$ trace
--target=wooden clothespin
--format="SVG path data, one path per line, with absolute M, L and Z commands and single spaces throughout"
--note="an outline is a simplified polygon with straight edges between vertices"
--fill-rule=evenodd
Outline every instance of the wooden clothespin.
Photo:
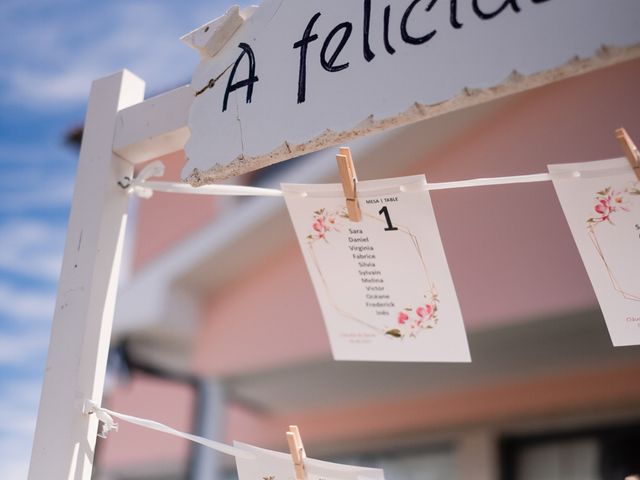
M 340 147 L 340 153 L 336 157 L 337 162 L 347 206 L 347 211 L 349 219 L 354 222 L 359 222 L 363 218 L 358 201 L 356 190 L 358 181 L 350 150 L 348 147 Z
M 640 179 L 640 152 L 624 128 L 618 128 L 615 133 L 617 138 L 620 142 L 624 152 L 639 181 Z
M 306 473 L 304 465 L 304 460 L 306 455 L 299 430 L 297 426 L 291 425 L 288 432 L 286 434 L 287 440 L 294 464 L 296 480 L 306 480 Z

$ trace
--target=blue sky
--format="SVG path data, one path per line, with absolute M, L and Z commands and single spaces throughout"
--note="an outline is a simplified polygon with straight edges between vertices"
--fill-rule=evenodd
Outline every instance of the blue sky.
M 127 68 L 147 81 L 147 94 L 154 94 L 187 83 L 199 56 L 179 41 L 181 35 L 222 14 L 231 1 L 127 0 L 94 1 L 64 0 L 1 0 L 0 5 L 0 30 L 4 39 L 0 44 L 0 206 L 0 477 L 9 480 L 26 478 L 54 303 L 78 153 L 64 144 L 64 132 L 82 123 L 89 88 L 93 79 Z

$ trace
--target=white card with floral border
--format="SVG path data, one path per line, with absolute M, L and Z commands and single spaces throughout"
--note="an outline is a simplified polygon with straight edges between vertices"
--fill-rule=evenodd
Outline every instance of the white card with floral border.
M 296 480 L 291 454 L 264 449 L 235 441 L 234 446 L 248 453 L 252 458 L 236 457 L 236 463 L 239 480 Z M 345 465 L 307 458 L 304 461 L 307 480 L 384 480 L 384 473 L 382 469 Z
M 353 222 L 348 219 L 343 191 L 339 184 L 317 185 L 282 185 L 286 202 L 324 318 L 335 360 L 430 362 L 470 362 L 470 354 L 460 309 L 439 233 L 424 175 L 397 178 L 358 182 L 357 190 L 362 216 L 361 222 Z
M 604 316 L 614 346 L 640 345 L 640 182 L 625 158 L 616 159 L 583 163 L 548 165 L 554 186 Z

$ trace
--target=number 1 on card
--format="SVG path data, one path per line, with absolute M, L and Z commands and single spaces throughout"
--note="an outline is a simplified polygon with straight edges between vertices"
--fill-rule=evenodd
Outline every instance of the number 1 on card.
M 398 230 L 398 228 L 393 226 L 387 206 L 385 206 L 380 209 L 378 213 L 381 215 L 384 215 L 387 225 L 387 227 L 383 230 L 388 231 L 394 231 Z

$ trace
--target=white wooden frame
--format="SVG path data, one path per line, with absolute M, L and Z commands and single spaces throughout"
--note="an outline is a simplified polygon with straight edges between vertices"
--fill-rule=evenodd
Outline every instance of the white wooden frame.
M 187 118 L 193 96 L 188 85 L 143 102 L 145 83 L 139 78 L 126 70 L 93 82 L 90 94 L 60 278 L 28 479 L 40 480 L 45 478 L 87 480 L 91 478 L 98 422 L 95 416 L 82 414 L 85 399 L 101 404 L 127 216 L 128 195 L 117 183 L 124 178 L 132 176 L 134 165 L 182 149 L 188 137 Z
M 112 152 L 112 147 L 118 111 L 144 100 L 144 82 L 129 72 L 123 72 L 95 81 L 91 89 L 66 241 L 47 361 L 28 479 L 90 479 L 98 421 L 95 417 L 81 414 L 85 398 L 101 403 L 127 213 L 128 197 L 116 182 L 123 177 L 132 175 L 133 165 Z
M 194 97 L 190 86 L 185 86 L 159 96 L 144 100 L 144 82 L 129 72 L 123 71 L 94 82 L 90 95 L 55 311 L 29 474 L 29 480 L 54 479 L 88 480 L 91 476 L 98 423 L 94 416 L 82 414 L 85 399 L 101 404 L 127 214 L 128 196 L 116 183 L 133 172 L 134 165 L 183 149 L 189 134 L 188 125 L 189 110 Z M 525 80 L 510 81 L 497 88 L 474 92 L 445 103 L 416 117 L 416 121 L 498 98 L 639 56 L 640 46 L 563 66 L 557 71 L 536 75 Z M 371 132 L 354 130 L 340 140 L 357 137 Z M 252 169 L 269 163 L 268 157 L 264 157 Z

